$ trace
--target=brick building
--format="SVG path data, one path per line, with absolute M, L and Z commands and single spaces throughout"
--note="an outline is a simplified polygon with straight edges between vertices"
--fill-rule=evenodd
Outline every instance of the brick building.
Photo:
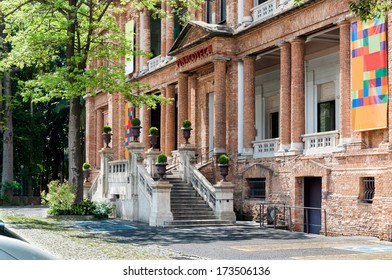
M 158 126 L 160 133 L 159 149 L 170 156 L 183 142 L 180 127 L 182 120 L 189 119 L 193 124 L 191 143 L 197 146 L 199 156 L 227 153 L 231 156 L 230 180 L 235 184 L 234 201 L 237 217 L 258 219 L 260 202 L 283 203 L 295 209 L 293 219 L 299 223 L 299 230 L 305 224 L 319 224 L 326 220 L 328 234 L 372 235 L 388 239 L 389 224 L 392 219 L 392 132 L 390 126 L 392 116 L 388 99 L 383 99 L 383 111 L 376 109 L 376 115 L 385 122 L 369 128 L 355 128 L 354 118 L 353 73 L 357 72 L 352 54 L 354 29 L 358 20 L 349 15 L 348 1 L 334 0 L 307 0 L 304 5 L 296 6 L 289 0 L 229 0 L 211 1 L 207 0 L 200 11 L 194 12 L 194 19 L 182 28 L 175 16 L 157 20 L 152 19 L 147 10 L 135 17 L 131 10 L 118 17 L 119 24 L 130 34 L 134 35 L 135 49 L 153 52 L 154 58 L 130 57 L 124 64 L 130 82 L 144 82 L 151 86 L 150 94 L 159 94 L 175 99 L 174 105 L 164 105 L 154 110 L 143 108 L 133 110 L 120 94 L 99 93 L 93 97 L 86 95 L 87 122 L 86 141 L 87 160 L 98 170 L 100 166 L 99 151 L 103 146 L 101 129 L 107 122 L 113 129 L 114 160 L 126 157 L 124 142 L 128 141 L 125 131 L 128 118 L 135 115 L 142 120 L 143 131 L 141 141 L 148 139 L 148 128 Z M 212 182 L 220 179 L 214 162 L 202 166 L 200 170 Z M 385 74 L 380 80 L 386 93 L 391 85 L 389 74 Z M 382 38 L 392 38 L 388 14 Z M 324 212 L 301 214 L 308 207 L 322 208 Z M 390 62 L 385 59 L 383 69 L 391 68 Z M 313 227 L 310 232 L 320 233 L 320 227 Z M 392 44 L 386 41 L 385 55 Z

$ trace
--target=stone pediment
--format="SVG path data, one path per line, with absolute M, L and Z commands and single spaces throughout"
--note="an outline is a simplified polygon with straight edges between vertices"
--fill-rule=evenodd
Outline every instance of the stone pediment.
M 177 38 L 169 52 L 169 56 L 173 56 L 181 52 L 205 41 L 209 39 L 217 36 L 222 37 L 228 37 L 233 35 L 233 30 L 225 25 L 209 24 L 204 22 L 198 21 L 191 21 L 186 25 Z

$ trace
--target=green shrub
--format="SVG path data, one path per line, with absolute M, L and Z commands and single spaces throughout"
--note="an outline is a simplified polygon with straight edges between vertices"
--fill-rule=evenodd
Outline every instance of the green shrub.
M 184 120 L 182 123 L 182 128 L 190 128 L 191 126 L 191 121 L 187 120 Z
M 156 127 L 150 127 L 149 132 L 150 135 L 155 135 L 153 136 L 158 135 L 158 128 Z
M 48 213 L 54 215 L 58 214 L 60 212 L 65 211 L 63 212 L 71 211 L 72 206 L 74 203 L 76 195 L 76 187 L 66 181 L 64 183 L 60 183 L 57 179 L 48 183 L 48 194 L 44 191 L 41 192 L 41 203 L 44 205 L 48 205 L 49 207 Z
M 82 168 L 85 172 L 87 170 L 91 170 L 91 166 L 88 162 L 86 162 L 84 163 L 83 164 Z
M 163 164 L 167 163 L 167 157 L 166 155 L 162 153 L 163 154 L 158 155 L 157 159 L 157 163 L 159 164 Z
M 99 202 L 95 202 L 95 209 L 91 212 L 98 218 L 106 218 L 113 213 L 115 209 L 113 204 L 107 201 L 97 201 Z
M 112 130 L 112 129 L 109 125 L 105 125 L 103 128 L 103 133 L 106 134 L 110 134 Z
M 224 165 L 228 165 L 230 159 L 228 155 L 227 154 L 223 154 L 219 156 L 218 160 L 218 164 Z
M 139 118 L 133 118 L 131 121 L 132 126 L 140 126 L 141 122 Z

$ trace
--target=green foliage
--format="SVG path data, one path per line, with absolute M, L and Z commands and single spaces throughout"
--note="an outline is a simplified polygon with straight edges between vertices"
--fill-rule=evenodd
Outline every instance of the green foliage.
M 182 128 L 190 128 L 192 124 L 191 125 L 191 121 L 187 120 L 184 120 L 182 123 Z
M 0 189 L 5 190 L 5 191 L 8 190 L 17 191 L 21 190 L 22 186 L 19 182 L 15 181 L 7 181 L 5 182 L 0 185 Z
M 41 194 L 41 203 L 44 205 L 49 205 L 48 213 L 54 215 L 59 212 L 64 211 L 70 211 L 75 200 L 76 187 L 66 181 L 61 183 L 57 180 L 55 180 L 48 183 L 48 192 L 42 191 Z
M 150 127 L 149 132 L 150 135 L 155 135 L 153 136 L 158 135 L 158 128 L 156 127 Z
M 131 122 L 132 126 L 140 126 L 141 122 L 139 118 L 132 118 Z
M 106 124 L 103 128 L 103 133 L 106 134 L 110 134 L 112 130 L 111 126 L 107 125 Z
M 361 19 L 360 20 L 364 21 L 384 16 L 387 11 L 392 9 L 392 5 L 391 1 L 387 0 L 361 0 L 359 1 L 350 1 L 349 4 L 350 9 L 353 13 L 353 14 L 357 16 Z
M 228 165 L 229 163 L 230 158 L 229 157 L 227 154 L 221 154 L 218 158 L 218 164 L 223 165 Z
M 83 163 L 82 169 L 84 170 L 82 171 L 91 170 L 91 166 L 88 162 L 84 162 L 86 163 Z
M 113 204 L 108 201 L 100 201 L 95 203 L 95 209 L 91 212 L 98 218 L 106 218 L 113 213 L 115 209 Z
M 167 156 L 165 154 L 161 153 L 162 154 L 158 155 L 157 159 L 157 163 L 160 164 L 166 164 L 167 162 Z

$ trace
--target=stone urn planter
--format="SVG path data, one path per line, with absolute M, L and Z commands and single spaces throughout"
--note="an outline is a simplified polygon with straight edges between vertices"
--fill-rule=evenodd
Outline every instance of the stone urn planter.
M 185 144 L 189 144 L 189 139 L 191 135 L 191 130 L 192 130 L 191 126 L 191 122 L 188 120 L 184 120 L 182 123 L 182 128 L 181 128 L 183 132 L 183 136 L 185 140 Z
M 220 174 L 223 178 L 223 181 L 226 181 L 226 178 L 228 174 L 229 168 L 229 161 L 230 159 L 228 155 L 227 154 L 223 154 L 218 157 L 218 165 L 220 169 Z
M 85 162 L 82 167 L 84 179 L 85 179 L 85 182 L 89 182 L 89 180 L 91 169 L 91 165 L 87 162 Z
M 150 127 L 149 132 L 149 136 L 151 147 L 153 150 L 158 142 L 158 136 L 159 138 L 158 133 L 159 133 L 158 128 L 154 127 Z
M 166 173 L 167 160 L 167 156 L 164 154 L 160 154 L 159 156 L 158 154 L 157 160 L 155 166 L 156 164 L 157 173 L 159 176 L 159 180 L 163 180 Z
M 142 127 L 140 126 L 141 122 L 140 119 L 136 118 L 133 118 L 131 121 L 132 124 L 131 131 L 133 138 L 133 142 L 139 142 L 138 139 L 140 135 L 140 131 Z
M 112 132 L 112 128 L 108 125 L 105 125 L 103 129 L 103 139 L 106 146 L 106 148 L 110 148 L 109 145 L 111 141 L 112 135 L 111 130 Z

